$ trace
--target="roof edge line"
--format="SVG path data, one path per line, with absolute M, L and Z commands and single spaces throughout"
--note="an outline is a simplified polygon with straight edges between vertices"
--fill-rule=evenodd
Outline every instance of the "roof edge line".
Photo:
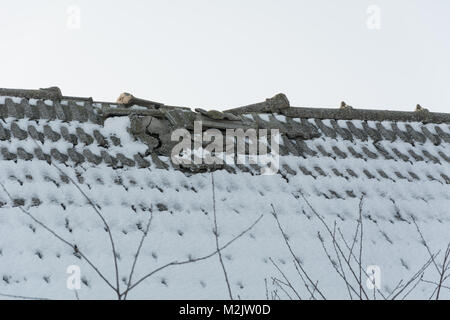
M 446 113 L 438 113 L 430 112 L 425 109 L 418 111 L 411 112 L 405 111 L 376 110 L 368 109 L 342 109 L 320 108 L 294 107 L 290 107 L 290 108 L 282 110 L 282 114 L 288 117 L 297 118 L 313 118 L 324 119 L 347 120 L 383 121 L 395 121 L 418 122 L 445 123 L 450 123 L 450 114 Z

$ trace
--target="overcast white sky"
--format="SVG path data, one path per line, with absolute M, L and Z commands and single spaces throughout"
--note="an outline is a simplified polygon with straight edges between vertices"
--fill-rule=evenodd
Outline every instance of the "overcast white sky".
M 417 103 L 437 112 L 450 112 L 450 0 L 392 0 L 382 1 L 350 0 L 221 0 L 155 0 L 151 1 L 63 0 L 0 0 L 0 87 L 35 88 L 58 85 L 65 95 L 91 96 L 97 100 L 115 101 L 121 92 L 128 91 L 136 96 L 174 105 L 222 109 L 261 101 L 279 92 L 286 93 L 293 106 L 338 107 L 342 99 L 357 108 L 376 108 L 412 111 Z M 376 16 L 366 13 L 369 5 L 376 5 L 380 10 L 381 30 L 367 28 L 367 20 Z M 79 30 L 77 26 L 76 11 L 67 9 L 75 5 L 81 10 Z

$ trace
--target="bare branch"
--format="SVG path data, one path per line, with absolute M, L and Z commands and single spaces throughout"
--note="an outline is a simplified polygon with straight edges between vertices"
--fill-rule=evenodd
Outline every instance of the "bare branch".
M 218 254 L 219 259 L 224 275 L 229 295 L 230 299 L 233 300 L 233 297 L 231 288 L 228 276 L 222 256 L 221 250 L 219 250 L 219 234 L 217 222 L 216 204 L 215 189 L 214 175 L 212 171 L 211 173 L 212 189 L 213 197 L 213 201 L 214 223 L 214 228 L 213 232 L 215 237 L 216 247 Z
M 114 287 L 106 278 L 94 264 L 84 255 L 76 245 L 72 244 L 54 231 L 49 227 L 39 220 L 21 206 L 17 207 L 19 209 L 36 223 L 38 224 L 50 233 L 55 237 L 65 244 L 70 247 L 84 259 L 96 272 L 107 284 L 110 287 L 115 291 L 117 290 Z M 3 183 L 0 182 L 0 185 L 11 201 L 13 201 L 13 199 Z
M 301 299 L 302 301 L 301 297 L 295 289 L 289 280 L 284 273 L 279 267 L 273 260 L 274 259 L 270 258 L 269 259 L 271 262 L 273 264 L 283 277 L 285 279 L 286 283 L 285 285 L 291 289 L 300 301 Z
M 124 295 L 136 287 L 148 278 L 157 273 L 163 270 L 172 266 L 176 266 L 190 264 L 209 259 L 215 255 L 220 251 L 225 249 L 228 247 L 247 233 L 257 225 L 263 217 L 262 214 L 254 223 L 220 248 L 209 254 L 198 258 L 181 261 L 174 261 L 157 268 L 141 278 L 127 289 L 120 295 Z
M 44 298 L 34 297 L 30 297 L 14 295 L 0 293 L 0 297 L 10 298 L 20 300 L 50 300 L 52 299 Z
M 306 198 L 303 193 L 299 191 L 300 194 L 303 199 L 310 209 L 323 225 L 331 237 L 333 237 L 333 233 L 328 225 L 325 221 L 323 217 L 318 213 Z M 350 261 L 347 261 L 347 265 L 353 276 L 360 285 L 361 292 L 365 297 L 368 301 L 370 299 L 369 298 L 367 294 L 363 288 L 361 283 L 360 282 L 358 277 L 352 267 Z M 346 257 L 340 246 L 337 243 L 337 248 L 342 257 Z M 357 262 L 359 261 L 355 258 Z
M 109 236 L 110 241 L 112 249 L 113 257 L 114 261 L 115 273 L 116 286 L 114 290 L 120 300 L 120 290 L 119 275 L 119 271 L 117 259 L 117 253 L 115 248 L 115 244 L 112 235 L 111 230 L 106 220 L 100 212 L 97 207 L 94 203 L 74 180 L 61 169 L 50 160 L 50 164 L 54 166 L 64 177 L 68 178 L 85 198 L 96 213 L 102 221 Z M 40 147 L 37 141 L 33 137 L 32 139 L 35 144 L 39 149 Z
M 362 196 L 360 200 L 359 207 L 359 212 L 360 230 L 360 234 L 359 253 L 359 262 L 358 260 L 359 266 L 359 279 L 360 293 L 360 297 L 362 297 L 362 293 L 363 289 L 362 284 L 362 262 L 363 242 L 363 219 L 362 212 L 363 202 L 364 196 Z
M 127 287 L 128 290 L 129 289 L 132 281 L 132 279 L 137 262 L 144 242 L 148 234 L 153 218 L 153 212 L 150 212 L 150 215 L 145 231 L 144 231 L 139 244 L 133 263 L 128 280 Z M 124 296 L 124 300 L 126 300 L 128 295 L 129 291 L 127 290 L 125 295 Z
M 69 179 L 86 199 L 90 205 L 94 210 L 103 223 L 108 234 L 110 241 L 112 249 L 114 264 L 115 269 L 116 287 L 114 290 L 117 294 L 120 300 L 120 290 L 119 275 L 119 271 L 117 259 L 117 253 L 115 247 L 115 245 L 110 227 L 106 220 L 93 201 L 69 175 L 68 175 L 56 165 L 52 162 L 50 163 L 63 175 Z
M 304 269 L 301 264 L 301 263 L 298 258 L 294 253 L 290 244 L 287 236 L 283 229 L 279 220 L 273 204 L 271 204 L 273 212 L 272 213 L 276 220 L 279 229 L 283 237 L 284 241 L 292 256 L 297 263 L 298 266 L 308 280 L 309 282 L 316 290 L 322 298 L 322 299 L 326 300 L 326 298 L 316 286 L 315 282 L 312 281 L 308 274 Z

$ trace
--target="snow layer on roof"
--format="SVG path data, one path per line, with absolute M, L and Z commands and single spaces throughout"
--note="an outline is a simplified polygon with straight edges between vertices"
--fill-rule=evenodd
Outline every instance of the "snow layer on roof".
M 325 256 L 317 233 L 325 234 L 325 230 L 306 203 L 299 198 L 300 191 L 330 225 L 336 223 L 349 240 L 353 235 L 358 214 L 359 196 L 364 192 L 364 265 L 379 265 L 383 273 L 383 291 L 392 291 L 400 278 L 406 279 L 428 259 L 426 250 L 422 245 L 409 216 L 415 217 L 430 245 L 437 250 L 447 241 L 450 203 L 450 185 L 427 180 L 419 184 L 406 180 L 397 183 L 384 179 L 370 179 L 361 174 L 359 179 L 338 178 L 331 174 L 312 176 L 300 174 L 288 175 L 289 183 L 281 176 L 256 176 L 249 173 L 229 174 L 224 171 L 216 171 L 215 178 L 220 243 L 225 243 L 249 226 L 263 213 L 263 218 L 250 232 L 224 251 L 224 258 L 234 295 L 244 299 L 266 299 L 265 280 L 281 276 L 269 260 L 273 259 L 294 282 L 299 282 L 291 258 L 270 211 L 273 204 L 297 255 L 312 278 L 319 280 L 321 290 L 330 298 L 345 298 L 347 293 L 340 279 L 333 274 L 332 266 Z M 110 225 L 117 247 L 121 284 L 124 288 L 142 232 L 152 211 L 154 218 L 136 270 L 135 279 L 169 262 L 198 257 L 214 251 L 212 188 L 210 174 L 186 175 L 176 170 L 114 169 L 102 166 L 80 168 L 60 167 L 75 181 L 82 177 L 81 188 L 96 202 Z M 26 215 L 2 192 L 0 202 L 4 204 L 0 210 L 0 293 L 9 295 L 74 299 L 74 293 L 66 288 L 67 266 L 75 265 L 81 266 L 83 285 L 78 294 L 81 299 L 98 298 L 115 298 L 114 294 L 83 260 L 77 258 L 72 249 L 60 242 Z M 114 277 L 113 261 L 107 235 L 98 217 L 74 184 L 63 180 L 60 172 L 53 166 L 41 161 L 19 161 L 14 165 L 1 161 L 2 182 L 14 199 L 25 199 L 24 208 L 71 242 L 76 244 L 111 281 Z M 146 299 L 227 299 L 227 292 L 218 258 L 214 257 L 192 265 L 175 266 L 156 274 L 130 293 L 129 298 Z M 342 167 L 338 160 L 284 157 L 283 161 L 292 167 L 301 165 L 313 170 L 317 165 L 323 168 Z M 429 286 L 420 286 L 410 298 L 431 294 Z M 359 174 L 364 160 L 356 161 L 349 165 Z M 345 190 L 354 190 L 356 198 L 345 195 Z M 403 163 L 400 167 L 407 172 L 409 164 Z M 40 205 L 35 206 L 32 199 L 39 199 Z
M 283 155 L 280 160 L 280 173 L 274 176 L 262 176 L 252 167 L 237 168 L 234 175 L 222 169 L 214 172 L 219 242 L 224 245 L 264 215 L 252 229 L 222 252 L 234 297 L 243 299 L 288 298 L 295 293 L 281 290 L 275 279 L 283 279 L 280 268 L 302 295 L 310 298 L 299 277 L 293 260 L 272 214 L 272 204 L 296 256 L 327 298 L 348 298 L 347 288 L 324 251 L 334 252 L 333 244 L 316 212 L 349 243 L 354 239 L 361 197 L 364 232 L 363 266 L 378 265 L 382 273 L 381 293 L 389 296 L 402 278 L 406 281 L 426 263 L 429 257 L 413 222 L 414 217 L 433 252 L 444 251 L 448 241 L 450 194 L 449 140 L 450 130 L 448 124 L 435 124 L 305 119 L 318 133 L 317 137 L 304 140 L 297 138 L 282 140 Z M 20 207 L 83 251 L 109 281 L 114 282 L 115 272 L 111 247 L 103 224 L 77 186 L 92 199 L 109 224 L 117 248 L 120 288 L 125 288 L 139 243 L 151 214 L 153 219 L 133 277 L 134 281 L 170 262 L 193 259 L 214 252 L 215 246 L 211 174 L 207 173 L 192 174 L 172 168 L 160 170 L 154 161 L 170 162 L 167 157 L 153 158 L 146 153 L 147 147 L 129 133 L 129 117 L 108 118 L 103 124 L 73 121 L 16 119 L 11 117 L 0 122 L 0 181 L 8 193 L 0 187 L 0 298 L 16 296 L 75 299 L 75 293 L 66 287 L 68 266 L 75 265 L 81 267 L 82 287 L 77 296 L 82 299 L 115 299 L 115 293 L 73 249 L 61 242 L 24 212 Z M 197 263 L 166 268 L 150 277 L 130 292 L 129 299 L 228 299 L 228 293 L 218 255 Z M 435 288 L 421 281 L 408 298 L 428 298 Z M 289 124 L 284 115 L 257 115 L 260 120 L 283 127 Z M 368 134 L 368 127 L 379 133 L 380 126 L 392 134 L 396 123 L 400 131 L 394 139 Z M 105 155 L 128 158 L 128 163 L 111 164 L 106 162 Z M 75 151 L 80 155 L 92 154 L 94 159 L 76 162 L 70 154 Z M 432 281 L 437 275 L 432 267 L 427 269 L 424 279 Z M 141 168 L 134 159 L 138 155 L 149 162 L 149 166 Z M 353 132 L 350 124 L 362 131 L 362 138 Z M 409 126 L 416 131 L 417 139 L 411 138 Z M 42 149 L 44 159 L 36 154 L 36 146 Z M 441 298 L 450 298 L 449 291 L 443 291 Z M 32 157 L 25 161 L 22 149 Z M 436 137 L 425 136 L 424 128 Z M 294 119 L 295 124 L 303 124 L 304 120 Z M 60 153 L 59 160 L 54 155 L 56 149 Z

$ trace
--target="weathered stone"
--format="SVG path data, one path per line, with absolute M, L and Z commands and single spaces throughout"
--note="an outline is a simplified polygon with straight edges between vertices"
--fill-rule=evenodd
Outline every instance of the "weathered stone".
M 392 150 L 396 155 L 398 157 L 404 161 L 407 162 L 409 161 L 409 157 L 406 155 L 402 153 L 396 148 L 392 148 Z
M 52 87 L 48 88 L 44 88 L 37 90 L 14 89 L 0 89 L 0 96 L 10 96 L 26 98 L 31 99 L 54 100 L 60 100 L 62 96 L 61 90 L 57 87 Z
M 137 98 L 132 95 L 128 93 L 122 93 L 117 100 L 117 103 L 121 104 L 127 107 L 130 107 L 134 105 L 143 106 L 145 107 L 158 109 L 164 106 L 165 105 L 161 103 L 143 99 Z
M 61 137 L 62 136 L 58 133 L 52 130 L 52 129 L 49 125 L 45 125 L 43 129 L 44 129 L 44 136 L 48 139 L 49 139 L 53 142 L 54 142 L 58 141 Z
M 11 131 L 15 138 L 19 139 L 20 140 L 24 140 L 28 138 L 28 135 L 26 131 L 21 129 L 20 128 L 16 122 L 12 122 L 11 125 Z
M 36 106 L 33 106 L 28 103 L 27 102 L 24 106 L 24 116 L 29 119 L 32 120 L 39 119 L 39 112 Z
M 152 159 L 153 164 L 155 165 L 157 169 L 168 169 L 169 166 L 160 159 L 159 158 L 155 152 L 151 152 L 150 154 Z
M 439 137 L 445 141 L 446 143 L 450 143 L 450 134 L 449 134 L 441 129 L 439 126 L 435 126 L 435 129 Z
M 365 145 L 364 147 L 363 145 L 362 150 L 369 158 L 373 159 L 377 159 L 378 157 L 378 155 L 369 150 Z
M 171 128 L 169 124 L 169 121 L 165 120 L 161 120 L 154 117 L 147 117 L 146 123 L 147 121 L 146 129 L 148 133 L 155 134 L 162 134 L 169 133 L 171 132 Z
M 17 113 L 19 118 L 24 118 L 25 116 L 25 106 L 28 104 L 26 100 L 24 99 L 22 99 L 20 103 L 15 105 Z
M 100 124 L 99 120 L 96 113 L 95 112 L 91 102 L 90 101 L 86 101 L 85 103 L 85 107 L 88 117 L 88 121 L 89 121 L 93 123 Z
M 71 109 L 68 104 L 64 103 L 61 103 L 61 108 L 62 108 L 65 115 L 65 121 L 69 122 L 72 121 L 73 118 Z
M 364 158 L 362 154 L 358 153 L 352 146 L 349 146 L 348 149 L 353 156 L 354 157 L 359 159 L 363 159 Z
M 118 136 L 112 135 L 111 134 L 110 139 L 112 142 L 114 146 L 119 146 L 121 145 L 121 141 L 120 138 L 116 137 Z
M 428 127 L 422 126 L 421 129 L 424 135 L 435 145 L 439 145 L 441 144 L 441 140 L 438 135 L 433 134 L 426 128 Z
M 74 146 L 78 144 L 78 139 L 75 134 L 70 134 L 67 128 L 68 127 L 62 126 L 61 125 L 60 130 L 61 134 L 64 139 L 69 142 L 73 144 Z
M 54 105 L 47 105 L 44 101 L 44 105 L 45 104 L 49 114 L 49 118 L 50 120 L 54 120 L 57 119 L 56 112 Z
M 102 161 L 102 157 L 98 156 L 93 153 L 88 149 L 84 149 L 83 152 L 83 154 L 89 162 L 93 163 L 97 165 L 99 165 Z
M 240 117 L 228 112 L 223 112 L 216 110 L 211 110 L 207 111 L 201 108 L 196 108 L 195 111 L 211 119 L 216 120 L 226 120 L 235 121 L 239 121 L 243 120 Z
M 207 117 L 214 120 L 225 120 L 226 118 L 225 114 L 219 111 L 215 110 L 206 111 L 206 110 L 199 108 L 198 108 L 194 110 L 197 112 L 198 112 Z M 237 120 L 240 120 L 238 117 Z
M 105 164 L 109 165 L 107 166 L 115 167 L 117 164 L 117 160 L 106 152 L 107 151 L 101 151 L 101 156 Z
M 106 139 L 98 130 L 94 130 L 93 133 L 93 135 L 95 139 L 96 140 L 98 145 L 102 147 L 107 148 L 109 145 Z
M 68 156 L 60 152 L 56 149 L 55 148 L 51 149 L 50 154 L 54 159 L 61 163 L 65 163 L 68 159 Z
M 51 114 L 49 111 L 49 110 L 43 101 L 39 100 L 37 103 L 37 107 L 39 111 L 39 118 L 44 119 L 51 119 Z
M 299 152 L 291 141 L 292 140 L 288 139 L 285 135 L 282 135 L 281 138 L 283 141 L 283 145 L 279 144 L 279 149 L 280 155 L 284 155 L 284 153 L 289 154 L 291 154 L 295 156 L 299 156 Z
M 32 159 L 33 157 L 33 155 L 25 151 L 23 148 L 19 147 L 17 150 L 17 154 L 18 158 L 23 160 L 28 161 Z
M 60 120 L 65 121 L 67 120 L 66 114 L 65 114 L 63 109 L 60 103 L 58 102 L 54 102 L 54 106 L 55 114 L 56 118 Z
M 293 120 L 292 118 L 286 117 L 287 124 L 288 130 L 286 134 L 291 139 L 297 139 L 308 140 L 320 137 L 320 134 L 316 127 L 311 124 L 304 119 L 299 123 Z
M 117 116 L 128 116 L 132 115 L 147 116 L 152 116 L 162 118 L 164 117 L 166 112 L 166 108 L 163 109 L 165 110 L 159 109 L 150 109 L 146 110 L 142 109 L 138 109 L 116 108 L 112 108 L 108 106 L 104 107 L 102 107 L 101 111 L 100 109 L 101 118 L 105 119 L 110 117 Z M 175 110 L 173 109 L 167 109 L 170 110 Z
M 408 153 L 416 160 L 414 161 L 424 161 L 425 159 L 421 156 L 417 154 L 417 153 L 410 149 L 409 151 L 408 149 Z
M 145 132 L 145 128 L 146 129 L 144 125 L 145 118 L 134 115 L 132 115 L 128 118 L 130 118 L 130 132 L 135 135 L 138 134 Z
M 422 153 L 430 160 L 434 163 L 439 164 L 440 164 L 440 163 L 439 159 L 430 153 L 426 150 L 423 150 Z
M 0 140 L 5 141 L 10 139 L 11 138 L 11 134 L 9 130 L 3 127 L 1 123 L 0 124 Z
M 414 129 L 410 124 L 406 124 L 405 126 L 407 130 L 407 133 L 411 138 L 420 143 L 424 143 L 426 142 L 426 138 L 424 134 L 415 130 Z
M 442 151 L 438 151 L 439 156 L 443 158 L 445 161 L 450 163 L 450 157 L 443 152 Z
M 75 150 L 77 149 L 71 148 L 67 150 L 68 155 L 72 161 L 76 164 L 83 163 L 85 160 L 84 156 L 80 153 Z
M 17 199 L 13 199 L 13 205 L 11 206 L 16 207 L 21 207 L 25 205 L 25 199 L 21 198 L 15 198 Z
M 363 141 L 367 141 L 368 137 L 368 134 L 363 130 L 356 127 L 351 121 L 347 121 L 347 126 L 351 133 L 359 139 Z
M 81 142 L 85 144 L 85 145 L 89 145 L 93 143 L 94 141 L 93 137 L 85 133 L 83 129 L 79 127 L 77 127 L 76 130 L 77 135 Z
M 27 130 L 32 139 L 36 140 L 37 141 L 41 141 L 39 142 L 44 143 L 44 135 L 40 132 L 38 132 L 36 128 L 32 125 L 28 125 Z
M 43 153 L 42 149 L 38 147 L 34 149 L 34 153 L 37 158 L 42 161 L 45 161 L 50 164 L 51 162 L 51 157 L 48 155 Z
M 75 103 L 76 102 L 71 100 L 68 103 L 69 108 L 72 114 L 72 120 L 75 121 L 83 122 L 84 117 L 83 117 L 80 106 L 79 106 Z
M 279 113 L 285 110 L 290 108 L 290 104 L 288 98 L 283 94 L 281 93 L 276 95 L 272 98 L 266 99 L 265 102 L 258 103 L 246 106 L 225 111 L 226 112 L 231 113 L 236 115 L 238 114 L 242 114 L 255 112 L 260 113 Z
M 370 173 L 367 169 L 364 169 L 363 172 L 369 179 L 375 179 L 375 176 Z
M 447 175 L 443 174 L 441 174 L 441 176 L 445 181 L 446 184 L 450 184 L 450 179 Z
M 15 160 L 17 159 L 17 155 L 12 153 L 10 153 L 8 149 L 4 147 L 1 148 L 1 153 L 3 157 L 4 160 Z
M 139 168 L 146 168 L 150 167 L 150 162 L 144 159 L 141 155 L 137 154 L 133 157 L 137 164 Z
M 136 137 L 136 138 L 146 145 L 147 145 L 150 150 L 152 150 L 158 148 L 160 145 L 160 141 L 156 138 L 147 134 L 143 133 L 140 134 L 134 136 Z
M 116 156 L 117 160 L 120 161 L 123 166 L 134 167 L 135 165 L 135 161 L 126 157 L 121 153 L 118 153 Z
M 307 145 L 304 141 L 300 139 L 296 139 L 296 146 L 300 153 L 300 154 L 304 156 L 305 154 L 307 155 L 314 156 L 318 153 L 307 146 L 309 145 Z
M 168 208 L 165 204 L 159 203 L 156 205 L 159 211 L 161 212 L 168 211 Z
M 367 122 L 363 121 L 362 124 L 364 130 L 367 135 L 375 142 L 381 141 L 382 139 L 382 137 L 380 133 L 376 130 L 370 127 Z
M 31 207 L 38 207 L 42 203 L 40 199 L 36 197 L 33 197 L 31 200 Z
M 291 108 L 284 109 L 282 113 L 287 116 L 295 118 L 320 119 L 351 120 L 376 121 L 393 121 L 412 122 L 435 123 L 437 124 L 442 123 L 450 123 L 450 114 L 425 112 L 412 112 L 394 111 L 376 110 L 354 109 L 305 108 L 297 107 L 289 107 Z
M 76 108 L 78 109 L 79 118 L 80 117 L 78 121 L 83 122 L 87 122 L 89 120 L 88 113 L 85 107 L 80 105 L 76 104 Z
M 331 153 L 327 152 L 322 145 L 318 144 L 320 145 L 317 145 L 317 148 L 322 155 L 322 156 L 327 157 L 333 157 Z
M 337 146 L 333 146 L 332 149 L 335 154 L 342 159 L 346 159 L 347 158 L 347 154 L 340 150 Z
M 194 122 L 197 118 L 197 114 L 193 112 L 182 110 L 170 110 L 165 113 L 165 114 L 167 118 L 175 129 L 180 128 L 184 128 L 189 130 L 193 130 L 194 128 Z
M 385 148 L 382 147 L 381 144 L 377 143 L 373 143 L 374 147 L 383 155 L 385 159 L 389 160 L 393 160 L 394 159 Z
M 407 134 L 399 129 L 397 123 L 393 122 L 392 124 L 391 122 L 391 126 L 395 134 L 400 137 L 400 139 L 411 144 L 413 144 L 412 138 Z
M 4 119 L 8 117 L 8 110 L 5 104 L 0 104 L 0 119 Z
M 391 130 L 389 130 L 383 126 L 381 122 L 377 122 L 376 125 L 377 130 L 378 130 L 383 137 L 387 140 L 394 141 L 396 140 L 396 136 L 394 132 Z
M 330 123 L 334 129 L 342 138 L 346 140 L 353 141 L 353 137 L 351 133 L 348 129 L 340 127 L 337 122 L 336 120 L 332 119 L 331 118 Z
M 336 139 L 337 135 L 336 131 L 333 129 L 327 126 L 319 119 L 314 119 L 315 122 L 318 127 L 326 136 L 331 138 Z
M 16 104 L 14 103 L 12 99 L 8 98 L 5 100 L 5 104 L 7 108 L 7 116 L 10 117 L 16 118 L 20 118 L 20 116 L 16 108 Z

